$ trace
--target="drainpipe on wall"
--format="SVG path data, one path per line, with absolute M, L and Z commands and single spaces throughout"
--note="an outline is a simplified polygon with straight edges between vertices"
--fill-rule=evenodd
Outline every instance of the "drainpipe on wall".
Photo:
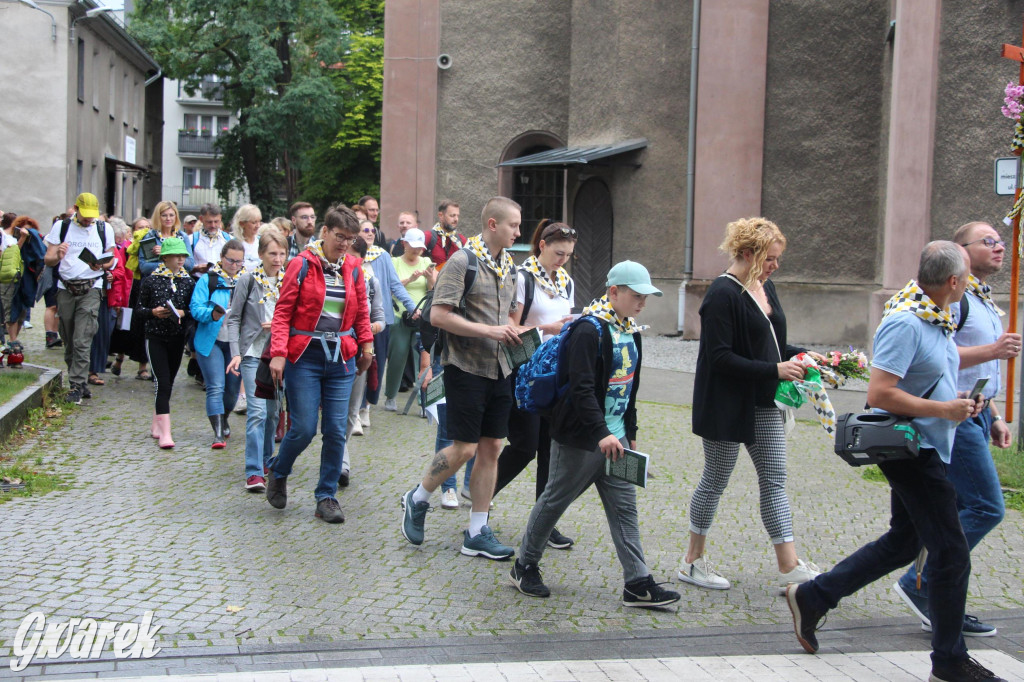
M 162 67 L 158 67 L 157 73 L 153 76 L 147 79 L 144 84 L 144 88 L 150 85 L 162 76 Z
M 693 275 L 694 209 L 695 153 L 697 102 L 697 93 L 699 58 L 699 44 L 701 0 L 693 0 L 693 11 L 691 49 L 691 65 L 689 95 L 688 137 L 686 218 L 684 258 L 684 275 L 678 291 L 678 310 L 677 331 L 682 332 L 684 328 L 686 301 L 686 287 Z

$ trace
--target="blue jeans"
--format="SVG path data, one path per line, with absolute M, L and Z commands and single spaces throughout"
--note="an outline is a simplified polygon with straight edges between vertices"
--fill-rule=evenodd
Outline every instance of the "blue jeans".
M 960 522 L 969 547 L 973 549 L 984 537 L 1002 521 L 1005 513 L 1004 501 L 998 476 L 989 448 L 989 437 L 991 425 L 991 412 L 987 407 L 976 417 L 960 423 L 955 433 L 950 464 L 946 467 L 946 475 L 955 488 Z M 900 581 L 900 585 L 906 592 L 928 596 L 927 580 L 931 562 L 930 558 L 925 564 L 920 591 L 916 589 L 916 571 L 912 564 Z
M 232 358 L 227 342 L 216 341 L 208 357 L 196 352 L 195 356 L 202 371 L 206 387 L 206 410 L 207 416 L 229 414 L 235 406 L 238 397 L 241 384 L 241 376 L 226 373 L 226 367 Z
M 242 357 L 240 369 L 247 402 L 246 425 L 245 476 L 264 476 L 263 470 L 268 464 L 273 452 L 275 434 L 279 418 L 277 400 L 259 398 L 255 396 L 255 378 L 260 359 L 256 357 Z
M 285 389 L 292 422 L 291 427 L 282 441 L 272 467 L 275 477 L 282 478 L 290 476 L 295 459 L 310 443 L 316 432 L 319 412 L 323 413 L 321 424 L 322 441 L 320 475 L 314 495 L 317 501 L 335 496 L 341 471 L 346 438 L 348 405 L 355 373 L 355 358 L 335 363 L 326 357 L 318 340 L 312 339 L 302 356 L 294 363 L 286 362 L 284 373 Z
M 891 486 L 891 516 L 889 530 L 878 539 L 860 548 L 829 571 L 797 588 L 809 608 L 822 613 L 837 606 L 840 600 L 898 568 L 905 566 L 917 556 L 923 544 L 934 562 L 930 571 L 932 594 L 928 604 L 932 628 L 932 662 L 937 665 L 947 665 L 966 660 L 967 651 L 961 631 L 963 622 L 970 567 L 969 549 L 956 510 L 956 493 L 945 473 L 945 467 L 935 450 L 923 449 L 918 459 L 883 463 L 879 466 Z

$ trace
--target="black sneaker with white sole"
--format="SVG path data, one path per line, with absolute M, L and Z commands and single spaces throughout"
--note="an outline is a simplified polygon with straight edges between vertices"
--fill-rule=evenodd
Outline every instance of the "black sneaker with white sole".
M 520 592 L 526 595 L 534 597 L 546 598 L 550 595 L 550 591 L 548 587 L 543 584 L 539 568 L 535 565 L 523 565 L 516 559 L 509 573 L 509 580 Z
M 560 533 L 557 528 L 554 528 L 550 535 L 547 543 L 549 547 L 556 549 L 570 549 L 574 544 L 574 540 Z
M 925 615 L 928 611 L 928 598 L 905 587 L 898 580 L 893 586 L 893 590 L 921 621 L 921 629 L 925 632 L 932 632 L 930 619 Z M 983 622 L 974 616 L 965 613 L 962 629 L 962 635 L 966 637 L 988 637 L 996 635 L 998 631 L 995 626 Z
M 806 652 L 813 654 L 817 652 L 819 647 L 816 637 L 816 632 L 819 626 L 819 622 L 825 617 L 826 612 L 816 612 L 809 607 L 799 599 L 799 588 L 807 583 L 791 583 L 786 586 L 785 593 L 786 600 L 793 617 L 794 629 L 799 642 Z
M 929 678 L 929 682 L 1008 682 L 984 667 L 973 658 L 969 657 L 961 661 L 944 665 L 934 665 Z
M 643 578 L 626 583 L 623 592 L 623 606 L 644 608 L 663 607 L 680 601 L 680 593 L 665 589 L 655 582 L 652 576 L 648 575 Z

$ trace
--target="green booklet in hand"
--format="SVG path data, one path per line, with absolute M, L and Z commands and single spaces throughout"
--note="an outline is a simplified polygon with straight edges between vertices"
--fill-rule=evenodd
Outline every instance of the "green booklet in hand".
M 522 341 L 522 345 L 511 346 L 502 344 L 501 347 L 509 364 L 513 370 L 518 368 L 527 363 L 534 353 L 541 344 L 540 334 L 538 328 L 532 328 L 518 335 Z
M 646 489 L 649 459 L 649 455 L 625 448 L 623 457 L 614 462 L 606 458 L 606 474 Z

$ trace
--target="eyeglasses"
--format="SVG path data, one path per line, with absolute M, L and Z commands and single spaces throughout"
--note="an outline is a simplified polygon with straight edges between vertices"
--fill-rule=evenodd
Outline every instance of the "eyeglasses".
M 312 214 L 308 215 L 299 215 L 295 216 L 297 220 L 298 219 L 303 220 L 314 221 L 316 220 L 316 216 L 315 214 Z
M 374 233 L 375 229 L 371 227 L 366 227 L 368 228 L 361 228 L 361 232 L 366 233 Z
M 341 232 L 335 231 L 328 231 L 328 234 L 332 236 L 335 241 L 342 244 L 353 244 L 358 237 L 357 235 L 351 236 L 344 236 Z
M 1002 240 L 998 240 L 991 237 L 987 237 L 979 239 L 960 245 L 966 247 L 980 242 L 990 249 L 996 248 L 997 246 L 1005 248 L 1006 242 Z
M 244 259 L 235 259 L 229 258 L 225 256 L 224 259 L 227 263 L 234 265 L 240 265 L 244 263 Z

